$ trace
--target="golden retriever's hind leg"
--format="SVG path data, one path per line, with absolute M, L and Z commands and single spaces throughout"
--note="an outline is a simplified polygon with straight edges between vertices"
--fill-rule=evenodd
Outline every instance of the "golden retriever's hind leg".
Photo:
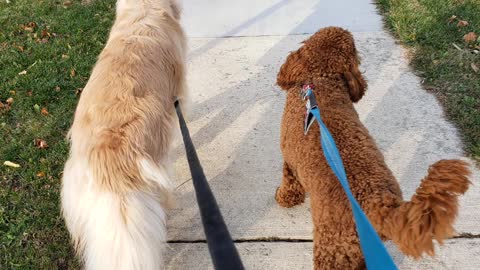
M 277 190 L 275 198 L 279 205 L 283 207 L 289 208 L 299 204 L 303 203 L 305 199 L 305 190 L 301 184 L 296 178 L 286 162 L 284 162 L 283 169 L 283 177 L 282 182 L 280 186 Z

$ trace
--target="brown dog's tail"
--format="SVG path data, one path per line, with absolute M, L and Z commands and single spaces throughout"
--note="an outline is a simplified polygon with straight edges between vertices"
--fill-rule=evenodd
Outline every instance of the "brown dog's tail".
M 387 237 L 391 239 L 397 244 L 401 251 L 407 255 L 417 258 L 421 257 L 424 252 L 430 255 L 434 255 L 434 249 L 433 240 L 437 240 L 441 244 L 444 239 L 452 236 L 454 232 L 453 223 L 457 215 L 458 209 L 458 196 L 466 192 L 471 182 L 467 179 L 470 173 L 467 162 L 459 160 L 441 160 L 432 165 L 428 170 L 428 174 L 422 181 L 412 198 L 410 202 L 404 202 L 397 208 L 391 212 L 384 222 L 384 231 Z

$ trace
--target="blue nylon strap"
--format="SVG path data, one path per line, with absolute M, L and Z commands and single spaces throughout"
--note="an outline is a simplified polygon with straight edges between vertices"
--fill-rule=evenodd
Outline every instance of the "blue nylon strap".
M 310 111 L 314 116 L 318 122 L 320 127 L 321 145 L 327 162 L 339 180 L 351 204 L 356 226 L 360 241 L 360 245 L 367 265 L 367 269 L 372 270 L 396 270 L 397 268 L 392 259 L 372 225 L 351 192 L 342 161 L 340 155 L 333 138 L 329 131 L 321 119 L 318 107 L 314 107 Z

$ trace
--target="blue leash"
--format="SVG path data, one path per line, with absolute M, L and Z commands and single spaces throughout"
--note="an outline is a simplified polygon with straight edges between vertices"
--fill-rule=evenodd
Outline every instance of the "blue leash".
M 306 106 L 307 110 L 304 130 L 306 134 L 314 119 L 319 123 L 320 129 L 321 145 L 327 162 L 339 180 L 346 193 L 348 200 L 350 201 L 358 235 L 360 240 L 360 245 L 367 265 L 367 269 L 372 270 L 398 270 L 380 238 L 351 192 L 342 160 L 334 140 L 330 132 L 321 119 L 320 115 L 320 111 L 317 104 L 315 96 L 312 90 L 313 85 L 305 85 L 302 90 L 303 100 L 308 98 Z

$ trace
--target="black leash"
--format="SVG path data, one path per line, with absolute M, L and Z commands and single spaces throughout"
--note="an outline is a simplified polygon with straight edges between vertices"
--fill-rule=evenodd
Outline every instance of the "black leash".
M 190 135 L 181 111 L 178 100 L 176 100 L 175 106 L 179 121 L 180 127 L 182 134 L 193 183 L 204 229 L 209 250 L 215 270 L 243 270 L 244 268 L 241 260 L 218 206 L 214 196 L 207 181 L 193 144 L 191 140 Z

